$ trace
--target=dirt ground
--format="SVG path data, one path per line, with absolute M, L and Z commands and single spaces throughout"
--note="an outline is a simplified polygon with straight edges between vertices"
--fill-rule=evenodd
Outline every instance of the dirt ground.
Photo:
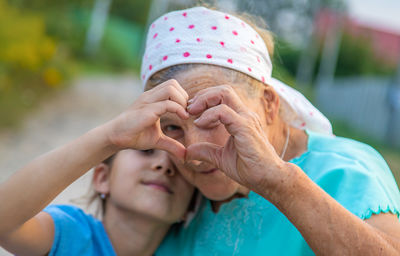
M 87 131 L 111 119 L 129 106 L 142 90 L 140 82 L 137 78 L 129 76 L 122 77 L 85 77 L 76 80 L 71 87 L 66 90 L 61 92 L 42 104 L 38 109 L 34 111 L 28 119 L 24 120 L 23 124 L 20 129 L 0 133 L 0 182 L 4 181 L 17 170 L 36 157 L 59 146 L 64 144 L 83 134 Z M 90 184 L 91 176 L 91 172 L 89 172 L 72 184 L 53 201 L 53 203 L 62 203 L 74 204 L 71 199 L 79 198 L 87 192 Z M 0 256 L 12 255 L 0 248 Z

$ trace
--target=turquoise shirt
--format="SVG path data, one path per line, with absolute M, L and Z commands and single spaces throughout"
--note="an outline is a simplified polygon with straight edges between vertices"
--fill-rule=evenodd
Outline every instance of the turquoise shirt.
M 254 192 L 250 192 L 248 198 L 238 198 L 222 205 L 218 213 L 212 211 L 210 201 L 206 200 L 201 207 L 199 212 L 189 226 L 170 233 L 158 250 L 156 255 L 191 255 L 195 256 L 212 255 L 314 255 L 311 250 L 296 228 L 269 202 Z M 308 145 L 308 151 L 299 157 L 290 161 L 298 166 L 317 184 L 349 211 L 362 219 L 367 219 L 373 214 L 389 212 L 399 215 L 400 205 L 400 193 L 390 169 L 378 152 L 366 145 L 349 139 L 319 135 L 311 132 L 307 132 L 309 136 Z

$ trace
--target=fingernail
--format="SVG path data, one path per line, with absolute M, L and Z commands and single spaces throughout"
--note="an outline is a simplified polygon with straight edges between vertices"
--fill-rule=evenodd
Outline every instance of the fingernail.
M 198 123 L 200 119 L 200 117 L 196 119 L 195 118 L 194 123 Z
M 193 103 L 194 99 L 194 98 L 190 99 L 188 102 L 189 104 Z

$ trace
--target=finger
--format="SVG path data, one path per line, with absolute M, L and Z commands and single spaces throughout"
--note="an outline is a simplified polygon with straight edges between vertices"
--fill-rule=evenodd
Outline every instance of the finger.
M 186 155 L 185 160 L 187 161 L 194 160 L 198 160 L 210 163 L 220 169 L 221 169 L 221 155 L 222 149 L 223 147 L 218 145 L 206 142 L 200 142 L 202 143 L 198 143 L 190 145 L 186 150 Z
M 222 104 L 217 106 L 210 108 L 203 112 L 199 118 L 194 121 L 194 122 L 198 127 L 207 129 L 215 127 L 215 123 L 222 123 L 231 135 L 236 135 L 240 132 L 241 128 L 245 126 L 244 124 L 245 120 L 237 113 L 231 108 L 224 104 Z
M 175 140 L 167 136 L 163 135 L 161 135 L 161 136 L 157 143 L 156 142 L 155 148 L 166 151 L 171 154 L 177 157 L 182 160 L 185 158 L 186 150 L 186 149 L 182 144 Z
M 150 103 L 158 102 L 159 101 L 170 100 L 174 101 L 179 104 L 186 109 L 187 105 L 187 101 L 188 97 L 185 91 L 176 82 L 168 81 L 146 92 L 145 93 L 145 102 Z
M 168 80 L 181 94 L 185 99 L 187 103 L 189 96 L 185 90 L 183 88 L 178 82 L 178 81 L 174 79 L 169 79 L 171 80 Z
M 186 111 L 184 107 L 173 101 L 169 100 L 163 100 L 165 101 L 160 101 L 152 104 L 150 105 L 155 114 L 159 117 L 168 112 L 177 114 L 180 118 L 184 119 L 188 119 L 189 115 Z
M 229 106 L 237 112 L 239 112 L 243 109 L 244 105 L 239 97 L 231 86 L 227 85 L 223 85 L 205 89 L 198 92 L 193 99 L 191 99 L 190 103 L 187 109 L 189 113 L 193 115 L 197 115 L 209 108 L 216 106 L 216 105 L 225 104 Z

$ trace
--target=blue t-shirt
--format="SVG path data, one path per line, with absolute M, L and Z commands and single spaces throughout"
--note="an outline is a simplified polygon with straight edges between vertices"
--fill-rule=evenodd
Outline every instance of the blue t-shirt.
M 212 211 L 210 201 L 205 201 L 197 215 L 189 226 L 173 234 L 169 234 L 157 251 L 157 255 L 191 255 L 195 256 L 210 255 L 310 255 L 314 254 L 299 232 L 283 214 L 269 202 L 254 192 L 250 192 L 248 198 L 238 198 L 222 205 L 217 214 Z M 383 158 L 372 148 L 364 144 L 349 139 L 319 135 L 311 132 L 307 132 L 309 136 L 307 152 L 300 156 L 290 161 L 298 166 L 317 184 L 349 211 L 362 219 L 367 219 L 373 214 L 378 214 L 382 212 L 390 212 L 399 215 L 400 193 L 390 170 Z
M 44 212 L 50 214 L 53 219 L 55 228 L 55 234 L 53 244 L 49 256 L 69 256 L 74 255 L 97 256 L 116 256 L 114 250 L 102 223 L 91 215 L 84 213 L 80 208 L 69 205 L 50 205 L 44 209 Z

